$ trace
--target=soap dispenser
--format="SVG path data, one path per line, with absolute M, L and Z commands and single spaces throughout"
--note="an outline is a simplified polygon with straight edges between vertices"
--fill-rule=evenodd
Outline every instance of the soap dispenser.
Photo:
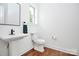
M 26 22 L 23 22 L 23 33 L 26 34 L 27 32 L 27 26 Z

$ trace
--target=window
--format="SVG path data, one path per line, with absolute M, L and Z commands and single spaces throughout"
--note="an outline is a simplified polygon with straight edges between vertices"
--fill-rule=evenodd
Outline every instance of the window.
M 29 19 L 30 23 L 35 24 L 37 24 L 37 9 L 32 6 L 29 6 Z

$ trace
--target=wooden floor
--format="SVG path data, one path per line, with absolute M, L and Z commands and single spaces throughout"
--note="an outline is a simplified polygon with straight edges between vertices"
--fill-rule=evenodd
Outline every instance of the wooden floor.
M 59 51 L 53 49 L 47 48 L 44 49 L 46 50 L 42 53 L 37 51 L 33 49 L 29 51 L 22 55 L 23 56 L 76 56 L 71 54 L 70 54 Z

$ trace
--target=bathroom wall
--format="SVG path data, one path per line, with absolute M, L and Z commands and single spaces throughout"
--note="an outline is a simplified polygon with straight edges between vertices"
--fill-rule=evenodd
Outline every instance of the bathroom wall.
M 29 10 L 28 10 L 28 4 L 25 3 L 22 3 L 20 4 L 21 5 L 21 25 L 19 26 L 0 25 L 0 36 L 2 36 L 2 35 L 5 36 L 5 35 L 9 35 L 10 34 L 10 31 L 13 28 L 15 30 L 15 34 L 19 35 L 18 34 L 23 34 L 23 27 L 22 26 L 23 26 L 23 22 L 25 21 L 27 23 L 29 18 L 29 12 L 28 12 Z M 21 53 L 25 53 L 27 51 L 30 50 L 33 46 L 32 46 L 32 43 L 30 39 L 29 40 L 28 39 L 26 40 L 24 39 L 24 40 L 21 40 L 21 42 L 18 41 L 18 42 L 15 43 L 16 46 L 18 43 L 19 42 L 20 45 L 17 46 L 24 49 L 20 49 L 21 51 L 19 51 L 19 52 L 22 52 L 19 54 L 18 52 L 17 55 L 21 55 Z M 2 52 L 0 52 L 0 53 L 3 53 L 3 51 L 0 49 L 0 51 L 2 51 Z M 15 48 L 18 49 L 18 48 Z M 27 45 L 25 46 L 25 45 Z M 30 45 L 28 46 L 28 45 Z M 14 19 L 13 20 L 14 20 Z M 28 43 L 27 43 L 28 42 Z M 1 45 L 2 46 L 2 45 Z M 14 47 L 13 48 L 14 48 Z M 24 51 L 25 51 L 25 52 Z
M 26 4 L 20 4 L 21 6 L 21 22 L 20 26 L 16 26 L 4 25 L 0 25 L 0 35 L 5 34 L 3 35 L 8 34 L 10 34 L 10 30 L 13 28 L 15 30 L 15 34 L 20 33 L 22 33 L 22 29 L 23 21 L 27 21 L 28 19 L 28 5 Z M 14 20 L 13 17 L 12 19 Z
M 53 4 L 49 3 L 51 4 L 40 4 L 39 11 L 39 25 L 41 28 L 40 29 L 40 33 L 43 37 L 44 39 L 45 37 L 46 42 L 46 46 L 50 48 L 55 48 L 61 50 L 74 52 L 72 53 L 78 53 L 79 51 L 79 45 L 78 47 L 79 43 L 79 4 L 75 3 L 77 4 L 73 3 L 61 3 L 63 4 L 59 3 L 58 4 L 54 3 Z M 54 35 L 56 37 L 55 40 L 52 36 Z

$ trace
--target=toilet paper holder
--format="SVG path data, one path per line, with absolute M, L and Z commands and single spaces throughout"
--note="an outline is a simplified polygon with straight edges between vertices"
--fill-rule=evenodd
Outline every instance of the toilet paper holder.
M 51 35 L 53 40 L 56 40 L 56 38 L 55 34 L 53 34 Z

